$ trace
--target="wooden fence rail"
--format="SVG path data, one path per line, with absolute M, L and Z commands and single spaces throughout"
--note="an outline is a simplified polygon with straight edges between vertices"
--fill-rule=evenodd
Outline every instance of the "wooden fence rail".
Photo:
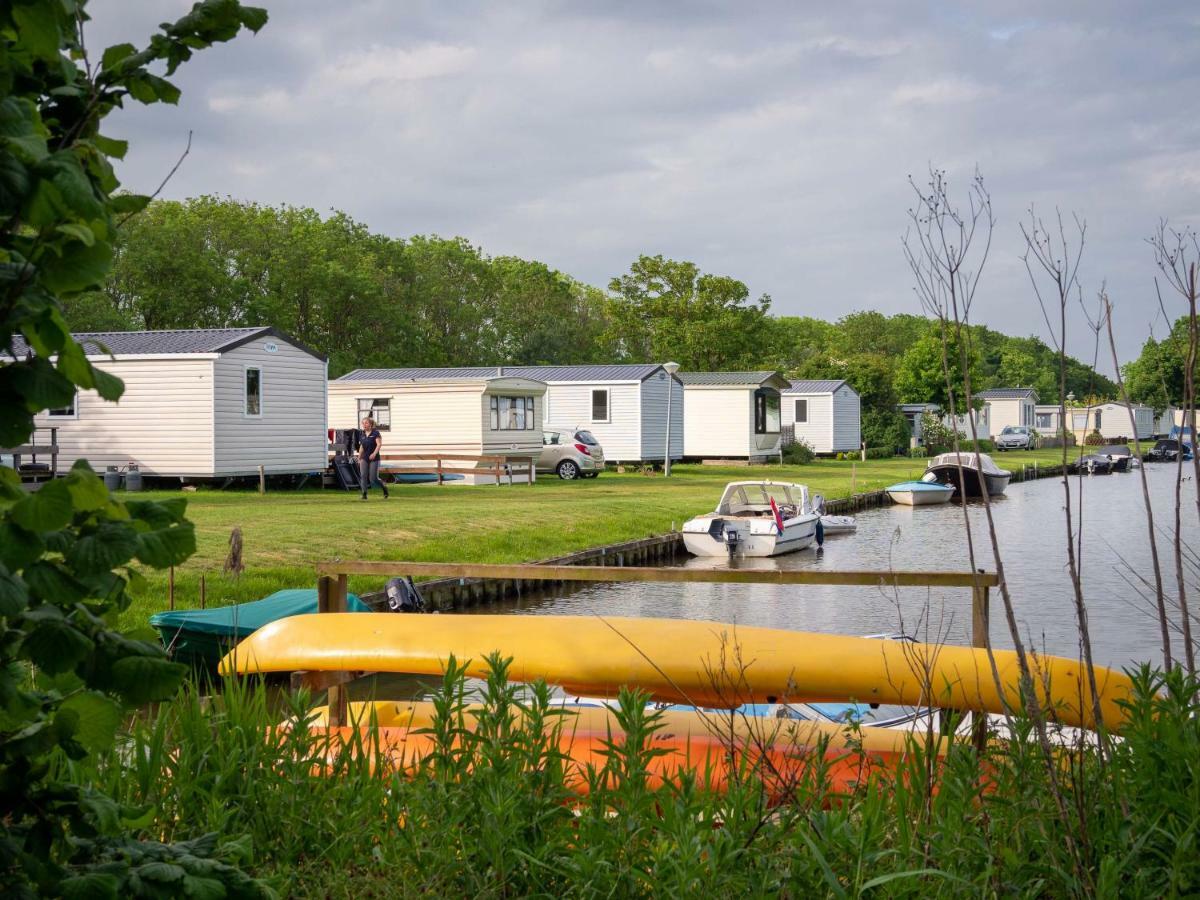
M 819 570 L 746 570 L 520 564 L 465 564 L 398 561 L 334 561 L 317 564 L 319 612 L 339 612 L 347 609 L 349 575 L 402 576 L 427 576 L 506 579 L 559 582 L 659 582 L 908 587 L 964 587 L 972 590 L 972 647 L 983 648 L 988 646 L 989 612 L 989 590 L 1000 583 L 996 573 L 962 571 L 940 572 L 873 570 L 841 571 Z M 354 673 L 303 673 L 296 682 L 329 691 L 329 724 L 340 725 L 346 723 L 346 697 L 343 685 L 354 678 Z M 983 727 L 976 728 L 976 739 L 982 742 L 985 734 Z

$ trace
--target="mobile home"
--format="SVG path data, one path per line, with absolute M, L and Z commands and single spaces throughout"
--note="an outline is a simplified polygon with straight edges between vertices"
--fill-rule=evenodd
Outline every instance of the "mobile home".
M 833 453 L 859 450 L 861 445 L 861 400 L 856 391 L 844 380 L 800 380 L 790 382 L 790 386 L 782 391 L 781 402 L 782 425 L 793 427 L 794 440 L 805 440 L 816 453 Z
M 1118 402 L 1110 402 L 1091 407 L 1067 407 L 1067 429 L 1081 442 L 1093 431 L 1099 431 L 1103 437 L 1110 440 L 1125 439 L 1149 440 L 1155 434 L 1155 418 L 1153 408 L 1139 405 L 1133 406 L 1134 425 L 1130 420 L 1130 407 Z M 1059 405 L 1038 405 L 1036 409 L 1037 431 L 1047 434 L 1059 434 L 1061 411 Z
M 606 460 L 614 463 L 662 461 L 666 452 L 668 415 L 671 429 L 670 450 L 672 460 L 682 459 L 684 446 L 683 419 L 684 392 L 682 382 L 659 364 L 624 364 L 620 365 L 524 366 L 503 367 L 494 371 L 542 381 L 547 385 L 545 400 L 545 423 L 557 427 L 586 429 L 596 437 L 603 449 Z
M 37 429 L 57 428 L 60 470 L 84 458 L 96 469 L 137 467 L 144 475 L 204 479 L 257 474 L 260 466 L 269 474 L 321 472 L 326 466 L 326 358 L 272 327 L 243 328 L 74 334 L 95 367 L 123 380 L 126 390 L 118 403 L 109 403 L 92 390 L 80 390 L 68 406 L 39 414 L 35 419 Z M 13 350 L 20 356 L 29 350 L 18 337 Z
M 984 407 L 987 411 L 987 425 L 989 432 L 980 431 L 979 437 L 998 436 L 1006 426 L 1025 426 L 1034 429 L 1036 422 L 1036 407 L 1039 399 L 1036 391 L 1031 388 L 1005 388 L 980 391 L 974 395 L 984 402 Z
M 776 371 L 755 371 L 751 372 L 680 372 L 679 377 L 684 387 L 684 454 L 685 458 L 740 459 L 763 461 L 779 457 L 781 450 L 781 395 L 791 384 Z
M 924 445 L 923 420 L 925 415 L 940 416 L 940 407 L 935 403 L 907 403 L 897 405 L 895 409 L 904 416 L 907 422 L 911 438 L 915 447 Z
M 328 383 L 329 428 L 339 429 L 356 428 L 364 417 L 372 417 L 383 435 L 384 455 L 397 454 L 415 458 L 403 461 L 405 466 L 416 466 L 423 456 L 432 464 L 439 454 L 469 457 L 502 456 L 524 464 L 541 455 L 546 385 L 538 380 L 509 375 L 497 376 L 493 367 L 484 376 L 475 368 L 454 369 L 359 369 Z M 481 461 L 479 475 L 466 474 L 466 483 L 492 483 L 495 479 Z M 458 460 L 455 467 L 471 468 L 470 461 Z

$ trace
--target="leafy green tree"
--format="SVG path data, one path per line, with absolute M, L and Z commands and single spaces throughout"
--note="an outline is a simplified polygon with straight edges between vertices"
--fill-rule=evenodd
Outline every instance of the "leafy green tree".
M 673 360 L 690 370 L 734 370 L 758 366 L 768 350 L 766 317 L 771 301 L 766 294 L 751 302 L 746 284 L 726 276 L 701 274 L 695 263 L 670 260 L 660 256 L 640 256 L 628 274 L 612 279 L 609 290 L 614 294 L 610 309 L 612 338 L 623 358 L 636 361 Z
M 487 362 L 532 365 L 547 364 L 566 365 L 593 361 L 605 324 L 605 303 L 602 293 L 579 283 L 539 262 L 510 257 L 492 259 L 490 266 L 496 279 L 495 315 L 497 334 Z
M 78 759 L 111 744 L 126 707 L 172 696 L 184 669 L 166 660 L 159 645 L 110 627 L 138 576 L 134 563 L 161 568 L 182 563 L 195 550 L 194 530 L 184 517 L 185 500 L 118 502 L 83 461 L 68 474 L 27 495 L 11 468 L 0 472 L 0 719 L 0 893 L 7 897 L 215 896 L 257 896 L 270 893 L 230 864 L 232 857 L 210 837 L 188 845 L 164 845 L 131 839 L 150 819 L 102 794 L 64 780 L 62 758 Z M 126 144 L 100 134 L 100 121 L 123 102 L 175 102 L 180 91 L 151 68 L 163 63 L 168 77 L 197 50 L 233 38 L 243 27 L 258 31 L 267 13 L 229 0 L 208 0 L 156 34 L 143 51 L 128 43 L 107 48 L 98 61 L 89 58 L 81 32 L 88 18 L 83 0 L 29 0 L 0 7 L 0 289 L 0 445 L 28 441 L 36 412 L 67 403 L 78 389 L 96 391 L 108 401 L 120 399 L 123 383 L 93 367 L 70 335 L 59 302 L 100 286 L 111 267 L 116 230 L 127 217 L 145 207 L 149 198 L 120 194 L 111 161 L 124 155 Z M 17 359 L 13 335 L 22 335 L 35 353 Z
M 943 341 L 939 335 L 931 333 L 915 342 L 903 356 L 898 365 L 895 385 L 899 400 L 908 403 L 932 402 L 947 410 L 951 407 L 945 370 L 949 369 L 949 384 L 953 387 L 955 410 L 961 410 L 964 405 L 964 374 L 958 338 L 951 334 L 945 344 L 945 365 L 943 358 Z M 981 368 L 978 352 L 970 354 L 969 371 L 973 392 L 978 392 L 981 379 Z
M 1169 406 L 1179 406 L 1183 404 L 1188 344 L 1188 319 L 1185 315 L 1175 322 L 1169 334 L 1159 342 L 1152 337 L 1147 339 L 1138 358 L 1126 364 L 1122 370 L 1131 401 L 1145 404 L 1161 411 Z M 1200 381 L 1200 364 L 1195 377 Z

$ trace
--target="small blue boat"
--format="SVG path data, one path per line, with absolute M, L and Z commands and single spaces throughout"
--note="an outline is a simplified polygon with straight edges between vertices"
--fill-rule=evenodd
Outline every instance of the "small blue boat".
M 945 484 L 932 481 L 907 481 L 890 486 L 885 489 L 891 499 L 897 504 L 913 506 L 934 505 L 948 502 L 954 495 L 956 488 L 951 484 Z

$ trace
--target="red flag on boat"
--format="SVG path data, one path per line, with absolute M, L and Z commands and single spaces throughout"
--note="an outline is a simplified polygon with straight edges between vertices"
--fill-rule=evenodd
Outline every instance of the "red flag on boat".
M 769 498 L 771 508 L 780 537 L 784 532 L 784 525 L 783 518 L 773 497 Z

